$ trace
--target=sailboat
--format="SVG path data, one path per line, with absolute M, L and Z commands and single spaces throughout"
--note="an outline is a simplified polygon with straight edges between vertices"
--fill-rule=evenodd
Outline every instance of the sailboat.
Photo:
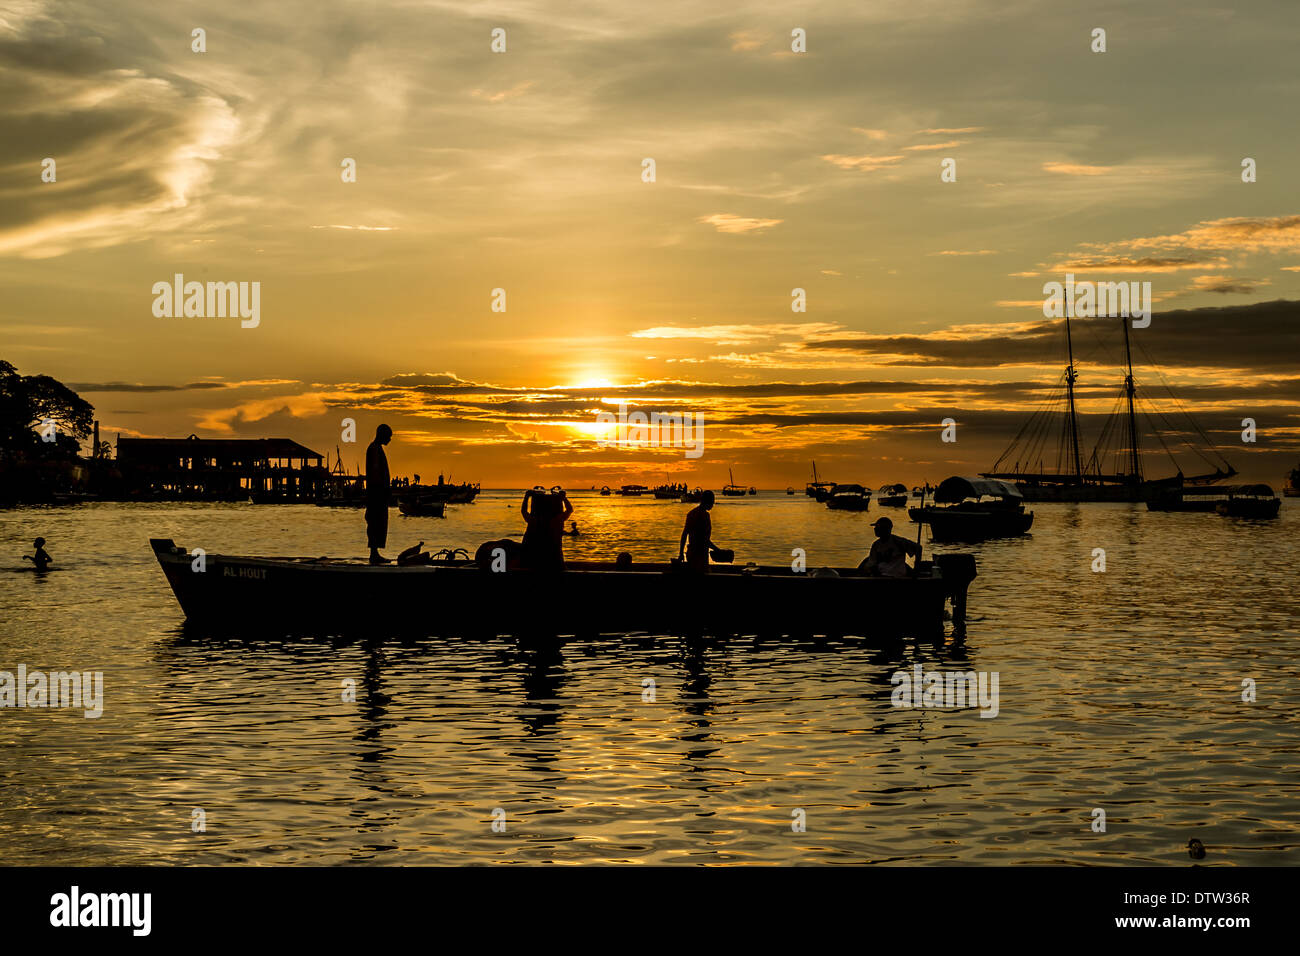
M 1138 424 L 1139 389 L 1134 380 L 1128 317 L 1119 318 L 1124 333 L 1125 377 L 1121 402 L 1105 424 L 1089 457 L 1083 458 L 1075 390 L 1078 374 L 1074 361 L 1070 315 L 1064 316 L 1068 360 L 1064 373 L 1064 409 L 1060 408 L 1060 389 L 1053 393 L 1048 405 L 1033 414 L 991 469 L 980 476 L 1014 482 L 1026 501 L 1096 502 L 1101 501 L 1137 502 L 1181 492 L 1182 487 L 1208 484 L 1237 475 L 1236 470 L 1219 454 L 1203 431 L 1187 416 L 1193 431 L 1201 437 L 1207 451 L 1183 441 L 1215 471 L 1186 477 L 1174 458 L 1175 474 L 1154 480 L 1144 475 Z M 1042 452 L 1053 432 L 1058 438 L 1053 471 L 1045 469 Z M 1149 421 L 1158 416 L 1172 432 L 1172 424 L 1155 406 L 1142 411 Z M 1158 430 L 1153 428 L 1157 440 L 1173 460 L 1173 454 Z M 1109 454 L 1115 455 L 1110 471 L 1102 463 Z M 1143 405 L 1152 405 L 1142 394 Z M 1122 424 L 1116 428 L 1116 420 L 1122 417 Z
M 815 461 L 813 459 L 812 464 L 813 480 L 806 485 L 806 495 L 813 498 L 819 502 L 824 502 L 829 496 L 832 490 L 835 486 L 835 482 L 830 481 L 820 480 Z
M 735 497 L 740 497 L 746 495 L 747 489 L 743 486 L 735 485 L 732 471 L 729 467 L 729 482 L 721 491 L 722 496 Z

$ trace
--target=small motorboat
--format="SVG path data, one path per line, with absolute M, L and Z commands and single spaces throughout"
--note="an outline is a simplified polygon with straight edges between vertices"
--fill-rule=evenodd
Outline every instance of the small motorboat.
M 630 497 L 638 497 L 645 494 L 650 490 L 647 486 L 638 484 L 623 485 L 616 493 L 621 496 Z
M 897 483 L 884 486 L 878 490 L 876 497 L 878 504 L 882 506 L 897 507 L 906 506 L 908 499 L 908 489 L 904 484 Z
M 436 517 L 441 518 L 445 516 L 446 501 L 435 500 L 420 496 L 403 496 L 398 498 L 398 507 L 401 514 L 408 517 Z
M 827 507 L 833 510 L 858 511 L 866 511 L 870 508 L 871 491 L 858 484 L 836 484 L 825 501 Z
M 602 496 L 609 496 L 612 494 L 611 490 L 609 486 L 602 486 L 599 493 Z
M 796 493 L 794 488 L 788 486 L 785 492 L 788 496 L 792 496 Z
M 923 497 L 921 506 L 909 509 L 909 516 L 918 523 L 929 524 L 933 541 L 940 542 L 975 542 L 994 538 L 1013 537 L 1027 533 L 1033 522 L 1034 513 L 1025 511 L 1020 490 L 1016 485 L 997 479 L 975 478 L 953 476 L 942 481 L 935 491 L 935 505 L 927 506 Z
M 1266 484 L 1250 484 L 1230 487 L 1225 501 L 1217 502 L 1215 509 L 1218 514 L 1232 517 L 1258 519 L 1276 519 L 1279 513 L 1281 501 L 1270 486 Z

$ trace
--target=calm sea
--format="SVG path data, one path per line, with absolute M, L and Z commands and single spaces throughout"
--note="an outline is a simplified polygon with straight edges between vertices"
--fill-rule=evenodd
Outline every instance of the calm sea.
M 97 720 L 69 710 L 0 709 L 0 835 L 6 864 L 876 863 L 1191 864 L 1184 846 L 1194 836 L 1209 848 L 1204 864 L 1295 864 L 1300 814 L 1297 502 L 1287 501 L 1277 522 L 1243 522 L 1210 515 L 1153 514 L 1131 505 L 1038 505 L 1033 536 L 970 547 L 979 563 L 966 642 L 908 644 L 884 651 L 850 640 L 827 644 L 740 640 L 687 649 L 678 638 L 635 635 L 527 651 L 509 641 L 214 640 L 182 630 L 180 612 L 147 545 L 151 536 L 217 552 L 304 555 L 364 553 L 361 513 L 304 506 L 95 504 L 0 511 L 0 566 L 16 569 L 38 533 L 62 570 L 48 575 L 0 572 L 0 669 L 103 671 L 105 710 Z M 869 523 L 883 511 L 915 535 L 900 508 L 834 513 L 804 497 L 768 492 L 716 505 L 714 539 L 743 561 L 790 562 L 792 548 L 806 549 L 810 568 L 858 562 L 871 542 Z M 672 556 L 688 505 L 580 494 L 574 497 L 582 535 L 567 546 L 571 556 Z M 467 546 L 520 529 L 517 493 L 489 492 L 441 520 L 392 517 L 389 553 L 422 539 L 428 547 Z M 891 706 L 891 674 L 914 666 L 999 673 L 999 714 Z M 1105 549 L 1106 571 L 1093 572 L 1095 548 Z M 1242 702 L 1244 680 L 1254 680 L 1257 700 Z M 1093 832 L 1094 809 L 1105 810 L 1105 832 Z M 356 701 L 342 700 L 346 680 L 356 681 Z

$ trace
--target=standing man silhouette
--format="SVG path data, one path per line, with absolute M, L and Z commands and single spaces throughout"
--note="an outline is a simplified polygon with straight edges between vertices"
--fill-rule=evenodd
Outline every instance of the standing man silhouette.
M 369 444 L 366 453 L 366 507 L 365 516 L 371 564 L 389 563 L 390 559 L 384 558 L 378 551 L 386 545 L 389 508 L 390 484 L 390 474 L 384 446 L 390 442 L 393 434 L 392 430 L 387 424 L 381 424 L 377 427 L 375 439 Z

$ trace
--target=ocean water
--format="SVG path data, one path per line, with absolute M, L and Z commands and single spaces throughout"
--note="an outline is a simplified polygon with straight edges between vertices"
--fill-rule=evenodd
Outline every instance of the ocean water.
M 1298 502 L 1286 501 L 1279 521 L 1251 522 L 1197 514 L 1153 514 L 1136 505 L 1038 505 L 1031 537 L 940 549 L 977 555 L 967 638 L 878 648 L 852 639 L 822 643 L 743 639 L 689 646 L 674 636 L 626 635 L 539 649 L 498 641 L 211 637 L 182 627 L 182 615 L 147 545 L 151 536 L 214 552 L 311 555 L 364 553 L 362 513 L 305 506 L 97 504 L 0 510 L 0 671 L 103 671 L 104 713 L 93 720 L 72 709 L 0 709 L 0 840 L 6 864 L 490 864 L 497 863 L 756 864 L 1192 864 L 1184 847 L 1195 836 L 1208 847 L 1203 865 L 1296 863 L 1300 828 Z M 790 562 L 792 549 L 805 548 L 810 566 L 855 564 L 867 552 L 874 518 L 890 513 L 902 534 L 916 534 L 901 508 L 840 514 L 799 495 L 769 492 L 716 505 L 713 538 L 743 561 Z M 571 557 L 674 556 L 686 504 L 575 494 L 581 536 L 566 543 Z M 521 529 L 517 493 L 488 492 L 440 520 L 391 517 L 389 553 L 413 543 L 467 547 Z M 891 675 L 914 666 L 999 674 L 999 711 L 893 707 Z M 43 576 L 15 571 L 38 533 L 62 570 Z M 1096 548 L 1105 549 L 1106 571 L 1094 571 Z M 1254 681 L 1255 701 L 1243 701 L 1243 681 Z M 1105 832 L 1094 831 L 1095 810 L 1105 811 Z

